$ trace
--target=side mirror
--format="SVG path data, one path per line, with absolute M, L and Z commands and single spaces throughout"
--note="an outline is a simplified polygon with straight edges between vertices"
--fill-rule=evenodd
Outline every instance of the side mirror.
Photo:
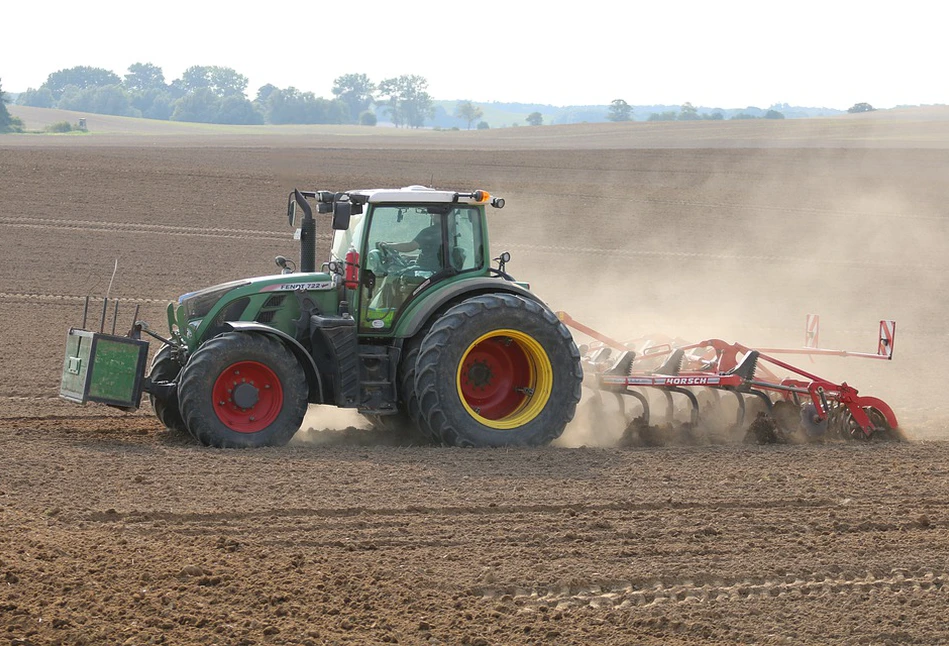
M 295 188 L 288 204 L 288 218 L 292 227 L 295 224 L 296 210 L 297 205 L 303 212 L 304 216 L 304 220 L 312 219 L 312 209 L 303 194 Z
M 347 230 L 349 227 L 352 214 L 352 204 L 348 201 L 341 201 L 343 200 L 335 202 L 333 210 L 333 217 L 332 228 L 335 230 Z

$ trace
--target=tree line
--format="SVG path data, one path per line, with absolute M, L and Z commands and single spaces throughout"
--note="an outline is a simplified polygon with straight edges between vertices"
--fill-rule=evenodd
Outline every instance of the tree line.
M 292 87 L 278 88 L 270 83 L 259 88 L 254 99 L 247 99 L 248 78 L 229 67 L 191 66 L 179 78 L 167 83 L 162 69 L 150 63 L 134 63 L 123 77 L 103 68 L 80 66 L 53 72 L 39 88 L 31 88 L 17 97 L 17 104 L 132 117 L 220 124 L 376 124 L 378 118 L 389 119 L 396 127 L 423 128 L 429 119 L 437 124 L 444 116 L 437 116 L 426 78 L 410 74 L 374 82 L 366 74 L 344 74 L 334 80 L 331 100 Z M 728 117 L 719 109 L 701 111 L 690 103 L 684 103 L 678 110 L 665 110 L 648 114 L 647 121 L 691 121 L 691 120 L 756 119 L 785 119 L 785 114 L 774 108 L 790 108 L 779 104 L 766 111 L 748 107 L 747 111 L 737 112 L 727 109 Z M 471 101 L 458 101 L 452 116 L 467 124 L 469 130 L 476 123 L 479 130 L 490 127 L 483 119 L 483 110 Z M 605 116 L 610 122 L 634 121 L 634 108 L 622 99 L 612 101 Z M 6 111 L 6 96 L 0 92 L 0 132 L 22 129 L 22 124 Z M 542 113 L 534 111 L 525 120 L 530 126 L 544 125 Z M 872 111 L 873 107 L 866 103 L 858 103 L 847 111 L 854 112 Z M 603 116 L 583 116 L 598 122 Z M 440 106 L 437 114 L 445 114 Z
M 327 99 L 293 87 L 279 88 L 269 83 L 259 88 L 253 101 L 247 98 L 248 78 L 231 68 L 216 66 L 191 66 L 179 78 L 167 83 L 162 68 L 150 63 L 134 63 L 123 77 L 103 68 L 80 66 L 53 72 L 39 88 L 30 88 L 16 98 L 19 105 L 165 120 L 223 124 L 348 124 L 377 125 L 377 112 L 385 115 L 396 127 L 419 128 L 434 115 L 433 99 L 427 91 L 428 80 L 418 75 L 404 75 L 373 83 L 366 74 L 351 73 L 335 78 L 332 89 L 333 99 Z
M 689 102 L 685 102 L 677 112 L 673 110 L 649 113 L 646 121 L 670 121 L 725 120 L 725 114 L 719 110 L 713 110 L 712 112 L 700 113 L 698 109 Z M 633 108 L 624 100 L 618 99 L 611 102 L 606 119 L 613 122 L 633 121 Z M 785 119 L 784 114 L 774 109 L 770 109 L 759 118 L 772 119 Z M 730 119 L 755 119 L 759 117 L 743 112 L 733 115 Z

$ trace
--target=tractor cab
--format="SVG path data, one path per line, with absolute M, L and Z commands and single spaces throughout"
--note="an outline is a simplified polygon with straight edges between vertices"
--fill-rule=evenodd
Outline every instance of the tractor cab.
M 490 261 L 484 217 L 484 204 L 492 198 L 482 191 L 464 194 L 413 186 L 397 190 L 358 191 L 351 194 L 352 200 L 367 202 L 366 212 L 353 216 L 348 230 L 336 232 L 332 256 L 343 264 L 352 303 L 360 334 L 390 335 L 402 314 L 424 298 L 427 291 L 446 282 L 487 274 Z

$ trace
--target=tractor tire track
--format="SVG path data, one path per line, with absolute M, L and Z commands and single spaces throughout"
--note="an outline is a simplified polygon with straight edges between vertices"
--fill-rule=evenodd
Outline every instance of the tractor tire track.
M 211 228 L 165 225 L 142 223 L 129 223 L 87 220 L 71 220 L 47 218 L 36 218 L 0 216 L 0 224 L 12 228 L 35 228 L 49 231 L 51 227 L 76 231 L 136 233 L 217 238 L 246 239 L 265 239 L 286 240 L 291 236 L 286 232 L 281 232 L 245 229 Z M 318 239 L 332 239 L 332 234 L 326 233 L 317 234 Z
M 544 607 L 561 609 L 575 607 L 626 609 L 672 603 L 727 603 L 761 599 L 814 599 L 875 593 L 887 596 L 924 593 L 943 594 L 948 590 L 949 575 L 930 571 L 912 575 L 896 570 L 888 576 L 879 577 L 871 573 L 862 578 L 831 575 L 799 577 L 795 576 L 754 581 L 747 578 L 716 582 L 702 583 L 686 580 L 669 582 L 627 581 L 533 588 L 499 587 L 483 587 L 474 591 L 482 600 L 489 601 L 510 597 L 516 605 L 534 608 Z
M 292 527 L 298 519 L 331 519 L 356 518 L 360 524 L 366 524 L 371 519 L 397 516 L 442 517 L 494 517 L 512 514 L 558 514 L 578 510 L 578 504 L 559 504 L 492 505 L 480 506 L 442 506 L 414 505 L 404 508 L 370 508 L 366 507 L 273 509 L 243 512 L 216 512 L 179 513 L 155 511 L 148 514 L 150 520 L 158 519 L 169 522 L 198 525 L 199 529 L 212 522 L 279 518 L 295 521 L 286 526 Z M 584 511 L 634 512 L 663 510 L 672 507 L 682 510 L 729 509 L 752 510 L 795 509 L 805 509 L 809 510 L 835 507 L 836 503 L 830 500 L 770 500 L 757 502 L 720 500 L 671 502 L 666 501 L 646 502 L 622 502 L 582 505 Z M 108 514 L 93 511 L 84 518 L 92 522 L 127 522 L 139 515 L 134 513 L 124 514 L 120 513 Z M 263 529 L 268 533 L 273 532 L 273 525 L 269 524 Z
M 7 300 L 15 302 L 83 302 L 86 297 L 73 295 L 55 294 L 18 293 L 0 292 L 0 300 Z M 111 302 L 146 304 L 159 304 L 164 305 L 177 299 L 175 298 L 160 298 L 144 297 L 140 298 L 126 297 L 110 297 Z M 90 302 L 97 301 L 101 302 L 101 298 L 92 298 Z

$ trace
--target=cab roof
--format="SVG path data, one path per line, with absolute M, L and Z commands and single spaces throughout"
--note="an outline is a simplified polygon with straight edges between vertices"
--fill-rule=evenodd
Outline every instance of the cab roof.
M 484 203 L 487 199 L 476 200 L 476 195 L 479 191 L 464 192 L 440 190 L 418 185 L 413 185 L 397 189 L 369 189 L 349 191 L 350 195 L 364 196 L 370 204 L 393 203 L 446 203 L 475 204 Z M 486 196 L 490 197 L 486 192 L 479 192 Z

